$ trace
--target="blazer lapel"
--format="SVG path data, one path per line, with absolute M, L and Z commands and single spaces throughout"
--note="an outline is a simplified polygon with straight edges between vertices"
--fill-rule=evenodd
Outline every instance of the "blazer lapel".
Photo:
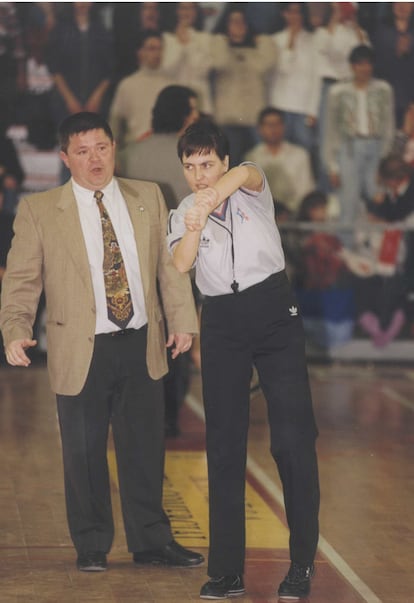
M 145 201 L 137 191 L 129 187 L 125 182 L 118 180 L 119 187 L 127 205 L 134 231 L 140 267 L 140 271 L 145 298 L 147 298 L 149 292 L 150 278 L 147 267 L 150 265 L 149 246 L 150 242 L 149 237 L 149 219 L 148 210 Z
M 77 206 L 70 181 L 62 187 L 61 196 L 57 203 L 57 214 L 56 221 L 59 232 L 60 239 L 66 247 L 75 264 L 78 268 L 78 272 L 87 287 L 92 291 L 92 285 L 88 257 Z

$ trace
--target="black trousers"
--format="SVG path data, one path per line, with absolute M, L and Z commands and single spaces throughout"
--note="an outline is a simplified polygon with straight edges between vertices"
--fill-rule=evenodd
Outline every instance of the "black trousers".
M 315 442 L 317 433 L 313 412 L 306 364 L 304 334 L 297 303 L 285 273 L 281 272 L 263 282 L 237 294 L 205 298 L 201 318 L 201 352 L 204 402 L 205 406 L 209 489 L 210 544 L 208 570 L 210 577 L 243 573 L 245 556 L 245 481 L 247 437 L 249 418 L 250 384 L 252 365 L 256 367 L 263 392 L 267 401 L 272 453 L 282 480 L 287 521 L 290 531 L 290 553 L 292 561 L 307 564 L 314 560 L 318 539 L 319 487 Z
M 109 429 L 111 424 L 115 447 L 122 509 L 127 542 L 129 551 L 143 551 L 163 546 L 172 540 L 169 521 L 162 508 L 162 495 L 164 460 L 164 405 L 162 380 L 153 380 L 149 377 L 146 365 L 146 347 L 147 329 L 143 328 L 120 335 L 97 335 L 90 370 L 83 390 L 76 396 L 56 395 L 62 443 L 67 516 L 71 536 L 77 552 L 98 551 L 108 552 L 111 547 L 114 533 L 107 459 L 107 445 Z

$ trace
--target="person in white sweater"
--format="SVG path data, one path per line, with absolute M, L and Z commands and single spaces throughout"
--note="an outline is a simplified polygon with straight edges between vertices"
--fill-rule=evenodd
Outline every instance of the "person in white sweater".
M 304 26 L 305 15 L 301 3 L 291 2 L 284 3 L 283 16 L 287 26 L 281 31 L 272 36 L 275 47 L 275 66 L 269 79 L 269 100 L 271 105 L 283 111 L 285 116 L 286 139 L 290 142 L 301 145 L 310 151 L 314 145 L 314 133 L 318 112 L 320 89 L 320 84 L 314 47 L 312 33 L 306 30 Z
M 209 76 L 212 65 L 212 57 L 211 53 L 212 33 L 196 29 L 196 22 L 198 6 L 193 2 L 179 2 L 175 8 L 176 21 L 173 31 L 163 33 L 164 49 L 162 66 L 169 72 L 174 73 L 174 83 L 183 86 L 190 86 L 197 94 L 199 101 L 199 107 L 201 111 L 208 114 L 212 114 L 212 103 Z
M 223 21 L 223 26 L 218 34 L 214 36 L 213 51 L 213 58 L 214 76 L 213 80 L 214 96 L 214 118 L 218 125 L 222 128 L 230 142 L 231 154 L 230 160 L 232 165 L 237 165 L 242 161 L 243 155 L 258 142 L 256 127 L 257 114 L 266 105 L 266 77 L 274 62 L 274 48 L 270 37 L 266 35 L 255 36 L 247 20 L 245 11 L 238 5 L 229 8 Z
M 121 147 L 129 143 L 141 140 L 150 133 L 153 106 L 158 95 L 162 89 L 173 83 L 171 79 L 161 67 L 163 52 L 163 43 L 161 34 L 150 29 L 142 33 L 137 46 L 137 55 L 139 67 L 135 73 L 121 80 L 118 86 L 110 109 L 109 122 L 117 144 Z

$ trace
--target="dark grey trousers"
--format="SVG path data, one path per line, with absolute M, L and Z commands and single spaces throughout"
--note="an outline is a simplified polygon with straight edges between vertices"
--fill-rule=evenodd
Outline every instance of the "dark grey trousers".
M 142 551 L 162 547 L 172 539 L 169 521 L 162 508 L 162 496 L 164 461 L 164 405 L 162 380 L 153 381 L 149 376 L 146 365 L 146 346 L 147 328 L 116 335 L 96 335 L 92 363 L 83 390 L 76 396 L 56 395 L 62 443 L 67 516 L 71 536 L 77 552 L 98 551 L 109 552 L 114 534 L 107 455 L 108 433 L 111 424 L 115 447 L 122 511 L 128 547 L 129 551 Z

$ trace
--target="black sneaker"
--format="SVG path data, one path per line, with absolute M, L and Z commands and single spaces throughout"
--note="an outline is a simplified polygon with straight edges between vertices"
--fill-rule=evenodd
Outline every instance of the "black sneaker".
M 241 596 L 245 594 L 245 590 L 243 580 L 243 576 L 239 575 L 233 575 L 231 576 L 224 576 L 216 578 L 212 578 L 202 586 L 200 593 L 200 598 L 205 599 L 223 599 Z
M 304 566 L 293 562 L 290 567 L 289 571 L 285 578 L 279 587 L 278 592 L 279 597 L 284 600 L 289 600 L 305 598 L 310 594 L 310 585 L 311 579 L 314 574 L 314 564 Z
M 96 572 L 105 571 L 107 568 L 107 564 L 106 555 L 104 552 L 96 551 L 91 551 L 83 554 L 79 554 L 77 561 L 77 567 L 80 571 L 91 572 Z

